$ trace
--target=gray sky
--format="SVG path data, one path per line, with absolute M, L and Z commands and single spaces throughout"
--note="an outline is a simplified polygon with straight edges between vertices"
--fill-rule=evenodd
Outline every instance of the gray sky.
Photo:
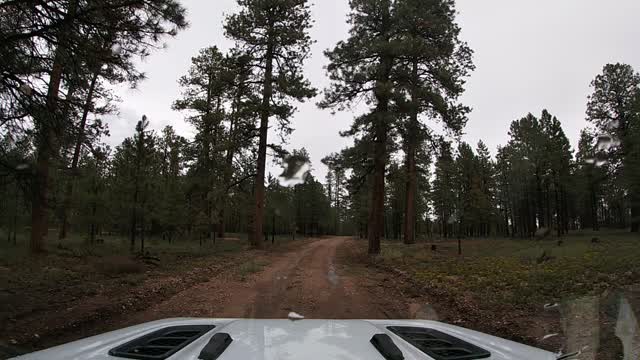
M 544 107 L 559 118 L 574 148 L 581 129 L 587 125 L 584 116 L 590 81 L 601 71 L 603 65 L 610 62 L 625 62 L 640 70 L 640 0 L 457 0 L 458 21 L 462 29 L 462 37 L 475 51 L 474 60 L 477 68 L 469 80 L 463 102 L 473 108 L 464 139 L 475 145 L 481 138 L 494 153 L 497 146 L 507 142 L 509 123 L 531 112 L 538 116 Z M 226 51 L 233 44 L 224 38 L 222 27 L 224 15 L 235 12 L 235 0 L 183 0 L 191 27 L 166 43 L 168 48 L 156 52 L 139 65 L 149 78 L 133 90 L 123 90 L 119 116 L 108 120 L 112 135 L 108 142 L 114 146 L 132 134 L 136 123 L 145 113 L 156 130 L 170 124 L 183 136 L 192 136 L 192 129 L 183 120 L 183 115 L 171 110 L 171 104 L 181 94 L 176 80 L 188 71 L 191 58 L 203 47 L 215 45 Z M 300 105 L 292 123 L 295 131 L 290 138 L 288 149 L 306 147 L 311 154 L 315 175 L 322 179 L 326 171 L 319 160 L 329 153 L 338 151 L 352 142 L 339 136 L 339 131 L 347 129 L 356 113 L 346 112 L 333 115 L 329 112 L 317 109 L 314 100 Z M 313 48 L 313 56 L 306 64 L 306 74 L 315 87 L 322 89 L 328 84 L 323 67 L 327 64 L 323 51 L 334 46 L 337 41 L 346 38 L 348 29 L 345 19 L 348 9 L 348 0 L 315 0 L 312 10 L 315 21 L 311 34 L 317 42 Z

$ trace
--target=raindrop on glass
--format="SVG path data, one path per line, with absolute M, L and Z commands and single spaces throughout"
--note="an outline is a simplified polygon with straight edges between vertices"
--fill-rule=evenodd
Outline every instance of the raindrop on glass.
M 112 53 L 115 55 L 119 55 L 122 51 L 122 46 L 119 44 L 114 44 L 111 48 Z
M 22 84 L 19 88 L 20 92 L 27 96 L 31 96 L 33 92 L 33 90 L 30 86 L 26 84 Z
M 311 169 L 311 165 L 306 158 L 294 155 L 289 157 L 285 160 L 283 173 L 280 175 L 279 180 L 280 185 L 286 187 L 292 187 L 304 183 Z
M 620 141 L 619 141 L 608 134 L 602 134 L 598 136 L 598 138 L 596 147 L 598 151 L 607 151 L 612 148 L 616 147 L 620 145 Z
M 619 122 L 618 120 L 614 120 L 612 121 L 611 121 L 606 125 L 607 129 L 612 130 L 617 129 L 619 126 Z

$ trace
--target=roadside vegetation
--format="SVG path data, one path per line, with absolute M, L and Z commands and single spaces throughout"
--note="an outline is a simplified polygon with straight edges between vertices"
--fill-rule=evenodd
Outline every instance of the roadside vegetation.
M 640 250 L 635 236 L 621 231 L 585 232 L 565 236 L 560 246 L 557 239 L 527 240 L 492 238 L 462 240 L 462 255 L 458 255 L 458 242 L 450 240 L 436 240 L 409 246 L 396 242 L 386 242 L 381 256 L 374 259 L 367 257 L 362 250 L 346 250 L 344 262 L 360 263 L 362 270 L 388 274 L 396 278 L 397 289 L 409 304 L 414 303 L 418 306 L 430 306 L 435 312 L 417 314 L 417 316 L 434 316 L 438 319 L 554 351 L 558 350 L 566 341 L 568 317 L 571 306 L 591 298 L 600 309 L 600 320 L 596 319 L 596 327 L 592 329 L 588 323 L 580 324 L 584 331 L 600 331 L 604 334 L 617 323 L 619 300 L 629 301 L 636 314 L 640 311 L 638 299 L 638 280 L 640 276 Z M 544 336 L 555 333 L 559 335 L 544 340 Z

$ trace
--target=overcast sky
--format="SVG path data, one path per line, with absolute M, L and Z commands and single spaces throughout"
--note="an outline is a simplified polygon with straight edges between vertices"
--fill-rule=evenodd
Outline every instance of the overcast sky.
M 462 29 L 462 37 L 475 51 L 474 60 L 477 68 L 470 78 L 462 101 L 473 108 L 464 139 L 475 145 L 481 138 L 494 153 L 497 146 L 507 142 L 509 123 L 531 112 L 538 116 L 544 107 L 558 117 L 575 149 L 580 130 L 587 125 L 584 119 L 587 97 L 590 92 L 589 84 L 607 62 L 625 62 L 640 71 L 640 0 L 457 0 L 458 22 Z M 188 71 L 191 59 L 201 48 L 216 45 L 224 50 L 234 45 L 224 38 L 222 27 L 224 15 L 235 12 L 236 0 L 184 0 L 191 26 L 167 43 L 167 48 L 155 53 L 139 65 L 148 77 L 136 90 L 123 90 L 119 116 L 108 120 L 112 135 L 108 142 L 114 146 L 132 134 L 135 124 L 145 113 L 156 130 L 170 124 L 182 135 L 189 137 L 193 135 L 191 127 L 183 121 L 183 115 L 171 110 L 171 103 L 181 95 L 177 79 Z M 304 147 L 310 152 L 316 176 L 323 178 L 325 170 L 320 162 L 321 158 L 350 144 L 350 140 L 341 138 L 338 132 L 347 128 L 356 114 L 349 112 L 335 114 L 317 109 L 314 100 L 300 105 L 293 121 L 295 131 L 289 140 L 288 149 Z M 315 21 L 311 34 L 316 41 L 312 57 L 306 64 L 306 75 L 316 88 L 322 89 L 328 84 L 323 67 L 327 64 L 322 52 L 347 36 L 348 27 L 345 22 L 349 0 L 314 0 L 312 10 Z

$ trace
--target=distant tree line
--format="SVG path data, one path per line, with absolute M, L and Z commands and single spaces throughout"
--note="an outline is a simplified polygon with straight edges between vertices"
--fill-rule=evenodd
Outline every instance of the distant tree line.
M 539 117 L 531 114 L 512 122 L 508 132 L 510 139 L 506 145 L 498 147 L 495 159 L 481 140 L 474 150 L 468 143 L 448 140 L 446 136 L 432 137 L 422 145 L 424 155 L 419 162 L 418 192 L 414 200 L 419 215 L 411 228 L 421 236 L 448 238 L 501 236 L 524 238 L 553 233 L 561 237 L 573 230 L 609 228 L 638 230 L 640 222 L 640 205 L 638 189 L 640 177 L 640 76 L 628 64 L 608 64 L 592 83 L 593 94 L 588 99 L 586 120 L 594 126 L 582 129 L 577 151 L 572 149 L 559 120 L 544 109 Z M 356 227 L 354 232 L 365 238 L 370 225 L 368 218 L 375 167 L 370 160 L 374 152 L 371 139 L 365 136 L 356 140 L 355 145 L 334 156 L 341 170 L 350 174 L 345 181 L 348 194 L 345 200 L 349 223 Z M 407 179 L 411 176 L 406 163 L 399 160 L 404 153 L 388 144 L 390 155 L 386 167 L 383 237 L 399 239 L 406 238 L 406 212 Z

